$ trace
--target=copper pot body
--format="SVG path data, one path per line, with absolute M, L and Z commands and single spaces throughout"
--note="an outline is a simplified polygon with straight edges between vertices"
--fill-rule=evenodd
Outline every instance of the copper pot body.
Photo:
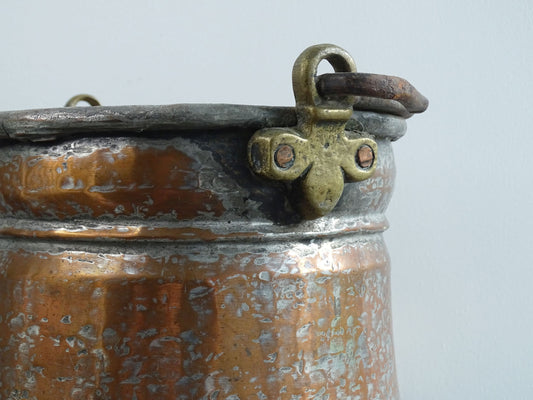
M 0 234 L 0 399 L 169 399 L 315 399 L 394 399 L 398 398 L 391 326 L 390 265 L 382 234 L 388 223 L 383 215 L 391 196 L 394 174 L 391 140 L 404 133 L 405 124 L 402 118 L 355 111 L 354 120 L 363 120 L 379 145 L 378 167 L 373 177 L 363 182 L 347 183 L 340 202 L 330 215 L 313 221 L 302 221 L 289 205 L 286 185 L 266 182 L 251 173 L 246 161 L 246 144 L 256 129 L 188 130 L 149 136 L 106 136 L 64 139 L 50 144 L 5 144 L 0 154 Z

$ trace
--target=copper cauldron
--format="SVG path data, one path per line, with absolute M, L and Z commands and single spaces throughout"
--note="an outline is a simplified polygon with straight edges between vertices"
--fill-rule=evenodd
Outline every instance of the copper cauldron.
M 391 328 L 390 265 L 382 234 L 388 223 L 383 215 L 392 194 L 394 170 L 391 142 L 405 134 L 405 117 L 424 110 L 428 102 L 407 82 L 399 78 L 357 73 L 352 58 L 343 50 L 330 44 L 309 47 L 296 61 L 293 72 L 296 108 L 225 105 L 186 105 L 110 107 L 77 107 L 0 113 L 0 295 L 0 399 L 132 399 L 243 399 L 362 399 L 398 399 Z M 317 64 L 325 58 L 337 72 L 316 77 Z

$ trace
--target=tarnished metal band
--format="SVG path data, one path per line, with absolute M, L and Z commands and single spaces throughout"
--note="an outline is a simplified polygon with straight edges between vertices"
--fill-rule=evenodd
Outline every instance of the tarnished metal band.
M 246 162 L 246 145 L 253 129 L 190 132 L 174 135 L 136 136 L 73 138 L 49 145 L 26 143 L 16 143 L 3 146 L 0 156 L 0 184 L 3 193 L 0 201 L 1 231 L 3 235 L 38 238 L 99 241 L 104 240 L 198 241 L 259 240 L 283 240 L 288 237 L 302 238 L 325 235 L 341 235 L 359 232 L 376 232 L 385 229 L 383 213 L 389 200 L 394 178 L 394 168 L 390 142 L 405 132 L 405 119 L 372 113 L 357 112 L 352 123 L 354 129 L 379 133 L 380 156 L 376 172 L 371 179 L 358 183 L 350 183 L 345 186 L 342 198 L 330 217 L 319 221 L 301 221 L 287 200 L 287 191 L 283 185 L 267 185 L 251 173 Z
M 347 235 L 380 233 L 386 230 L 389 225 L 385 216 L 381 214 L 372 216 L 345 218 L 341 220 L 335 219 L 317 224 L 311 222 L 301 224 L 291 229 L 266 223 L 254 222 L 253 226 L 248 222 L 235 222 L 228 228 L 225 222 L 213 223 L 213 221 L 189 223 L 152 223 L 148 226 L 144 224 L 130 224 L 120 223 L 108 224 L 102 223 L 96 224 L 92 223 L 84 224 L 82 220 L 75 223 L 64 222 L 29 221 L 10 219 L 3 219 L 0 224 L 0 237 L 16 237 L 39 240 L 58 239 L 70 241 L 93 241 L 100 242 L 104 236 L 107 241 L 131 241 L 148 240 L 155 242 L 220 242 L 277 241 L 328 238 Z
M 123 106 L 78 107 L 0 112 L 0 139 L 7 139 L 23 141 L 49 141 L 74 135 L 85 137 L 97 136 L 103 134 L 109 135 L 132 134 L 149 137 L 155 133 L 168 133 L 179 134 L 185 131 L 198 130 L 220 130 L 232 128 L 247 129 L 258 129 L 270 126 L 290 126 L 296 123 L 295 108 L 221 104 L 176 104 L 173 105 Z
M 278 107 L 220 104 L 175 104 L 177 105 L 145 106 L 111 106 L 62 108 L 0 112 L 0 140 L 33 141 L 48 141 L 65 138 L 73 135 L 86 137 L 97 136 L 103 133 L 107 135 L 134 134 L 148 137 L 157 132 L 178 134 L 185 131 L 198 130 L 209 130 L 216 134 L 216 130 L 236 128 L 253 130 L 270 127 L 296 126 L 297 120 L 294 107 Z M 405 133 L 405 122 L 402 118 L 365 111 L 355 111 L 346 126 L 347 130 L 364 130 L 374 135 L 390 138 L 395 141 Z M 376 120 L 382 120 L 387 123 L 380 127 Z M 369 125 L 360 121 L 366 121 L 376 129 L 369 129 Z

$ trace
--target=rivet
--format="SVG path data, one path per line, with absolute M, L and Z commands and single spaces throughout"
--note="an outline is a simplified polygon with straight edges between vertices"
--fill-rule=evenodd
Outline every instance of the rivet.
M 291 146 L 286 144 L 281 144 L 276 150 L 274 155 L 274 159 L 276 164 L 279 168 L 286 169 L 290 168 L 294 163 L 295 155 L 294 150 Z
M 373 150 L 370 146 L 366 145 L 362 145 L 357 151 L 356 156 L 356 161 L 359 167 L 366 169 L 370 168 L 373 165 L 374 161 L 374 154 Z

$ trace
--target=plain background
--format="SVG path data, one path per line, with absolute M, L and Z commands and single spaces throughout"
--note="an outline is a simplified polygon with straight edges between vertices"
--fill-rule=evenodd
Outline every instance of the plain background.
M 80 92 L 91 92 L 105 105 L 189 103 L 195 102 L 293 105 L 290 73 L 293 61 L 304 48 L 317 43 L 334 43 L 348 50 L 356 60 L 359 71 L 396 75 L 407 79 L 431 100 L 428 111 L 409 120 L 407 135 L 395 144 L 398 174 L 395 194 L 388 212 L 391 229 L 385 234 L 393 262 L 394 332 L 400 388 L 403 399 L 533 399 L 533 249 L 532 132 L 533 82 L 533 4 L 531 0 L 501 1 L 283 1 L 75 1 L 1 1 L 0 110 L 62 106 L 69 97 Z

